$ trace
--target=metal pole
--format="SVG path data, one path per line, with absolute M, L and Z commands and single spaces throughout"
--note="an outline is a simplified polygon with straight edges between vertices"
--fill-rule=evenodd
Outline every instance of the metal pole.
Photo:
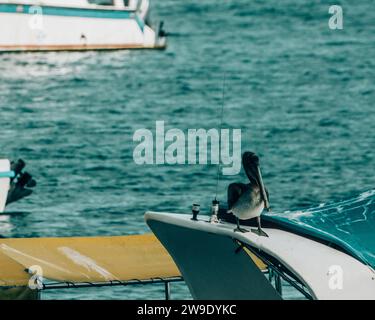
M 170 300 L 170 284 L 167 280 L 164 284 L 165 288 L 165 300 Z
M 166 278 L 155 278 L 144 280 L 131 280 L 123 281 L 115 280 L 117 281 L 99 282 L 93 282 L 95 283 L 87 282 L 76 283 L 72 282 L 66 282 L 58 283 L 60 282 L 50 283 L 43 283 L 43 290 L 60 289 L 82 288 L 95 287 L 121 286 L 138 285 L 155 284 L 159 284 L 167 282 L 171 283 L 172 282 L 178 282 L 183 281 L 182 277 L 170 277 Z
M 268 269 L 269 275 L 269 282 L 271 282 L 272 284 L 273 276 L 273 272 L 272 268 L 269 267 Z
M 275 287 L 277 291 L 280 295 L 281 297 L 282 295 L 282 283 L 281 278 L 279 274 L 276 274 L 275 277 Z

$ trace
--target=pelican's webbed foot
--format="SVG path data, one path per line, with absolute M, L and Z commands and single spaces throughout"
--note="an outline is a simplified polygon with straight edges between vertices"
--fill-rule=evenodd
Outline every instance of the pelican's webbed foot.
M 264 232 L 261 227 L 261 219 L 260 217 L 261 216 L 257 217 L 257 222 L 258 226 L 257 229 L 252 229 L 251 231 L 259 236 L 270 237 L 267 235 L 268 234 Z
M 238 232 L 245 233 L 249 232 L 249 230 L 239 227 L 238 227 L 234 229 L 234 232 Z
M 259 236 L 269 237 L 267 233 L 266 233 L 261 229 L 253 229 L 250 231 L 258 235 Z

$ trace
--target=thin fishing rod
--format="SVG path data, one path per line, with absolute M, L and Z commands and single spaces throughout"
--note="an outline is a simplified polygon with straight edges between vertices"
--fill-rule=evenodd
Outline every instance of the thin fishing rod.
M 221 133 L 223 122 L 223 116 L 225 104 L 225 93 L 226 77 L 225 72 L 223 78 L 222 97 L 221 115 L 220 118 L 220 125 L 219 130 L 221 136 L 221 134 Z M 216 185 L 215 200 L 217 200 L 218 191 L 218 187 L 220 179 L 220 170 L 221 164 L 220 162 L 221 160 L 219 155 L 219 162 L 217 166 L 217 178 Z M 221 147 L 221 143 L 220 141 L 219 148 Z M 221 137 L 220 135 L 219 141 L 221 140 Z

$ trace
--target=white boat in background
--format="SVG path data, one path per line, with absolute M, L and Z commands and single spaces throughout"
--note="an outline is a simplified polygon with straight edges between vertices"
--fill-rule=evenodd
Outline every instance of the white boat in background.
M 0 0 L 0 51 L 32 51 L 87 50 L 143 49 L 162 49 L 166 47 L 165 33 L 162 29 L 162 23 L 156 32 L 149 24 L 149 0 Z

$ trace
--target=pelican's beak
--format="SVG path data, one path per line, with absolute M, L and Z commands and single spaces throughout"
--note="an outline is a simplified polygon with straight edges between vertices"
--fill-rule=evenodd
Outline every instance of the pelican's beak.
M 259 164 L 257 167 L 258 179 L 259 184 L 263 200 L 264 200 L 264 205 L 266 210 L 269 211 L 270 211 L 270 206 L 269 201 L 265 188 Z

